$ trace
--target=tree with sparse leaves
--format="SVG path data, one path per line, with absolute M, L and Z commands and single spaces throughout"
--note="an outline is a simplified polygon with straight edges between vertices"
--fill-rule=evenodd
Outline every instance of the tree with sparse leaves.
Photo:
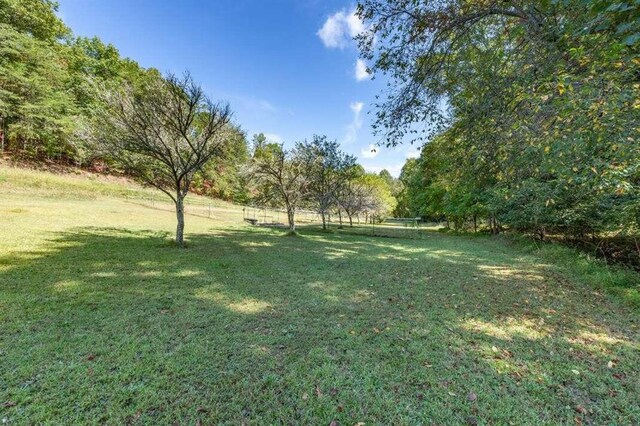
M 297 143 L 293 149 L 288 150 L 284 148 L 283 144 L 264 143 L 255 151 L 249 167 L 248 174 L 259 189 L 256 199 L 260 204 L 283 205 L 287 213 L 289 232 L 295 235 L 296 229 L 295 216 L 296 212 L 308 198 L 310 189 L 310 182 L 307 172 L 315 160 L 306 154 L 303 143 Z
M 335 205 L 338 194 L 351 178 L 351 173 L 356 163 L 356 158 L 341 151 L 338 142 L 328 140 L 326 136 L 314 135 L 311 141 L 300 145 L 301 152 L 308 157 L 308 162 L 311 166 L 306 172 L 309 183 L 309 200 L 321 216 L 323 229 L 327 230 L 326 217 Z
M 107 92 L 105 96 L 106 111 L 104 117 L 106 125 L 101 133 L 102 147 L 123 165 L 128 173 L 164 192 L 173 200 L 176 209 L 177 225 L 175 241 L 180 246 L 184 246 L 184 201 L 194 177 L 207 163 L 221 154 L 227 141 L 231 112 L 227 104 L 214 103 L 187 73 L 182 79 L 170 74 L 165 78 L 152 79 L 139 90 L 127 85 L 120 90 Z

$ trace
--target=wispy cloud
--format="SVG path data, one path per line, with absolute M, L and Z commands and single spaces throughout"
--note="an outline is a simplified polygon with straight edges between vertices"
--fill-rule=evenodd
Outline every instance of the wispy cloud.
M 367 66 L 364 60 L 362 59 L 357 59 L 356 63 L 355 64 L 355 77 L 357 81 L 363 81 L 369 79 L 370 79 L 371 75 L 367 70 Z
M 343 49 L 349 45 L 353 40 L 353 38 L 365 30 L 364 24 L 356 14 L 354 9 L 348 12 L 344 9 L 328 17 L 324 24 L 317 33 L 317 34 L 327 48 L 336 48 Z
M 265 100 L 257 100 L 257 103 L 258 107 L 265 111 L 270 112 L 277 112 L 277 109 L 269 102 Z
M 378 147 L 372 144 L 370 144 L 365 148 L 361 149 L 361 155 L 363 158 L 370 159 L 374 158 L 378 156 L 380 152 Z
M 264 133 L 264 135 L 266 138 L 268 142 L 281 144 L 283 142 L 283 138 L 279 135 L 274 133 Z
M 350 144 L 356 141 L 357 137 L 358 130 L 362 127 L 363 121 L 361 117 L 361 113 L 365 103 L 358 101 L 350 103 L 350 108 L 353 113 L 353 118 L 351 122 L 347 127 L 347 131 L 344 140 L 344 144 Z
M 397 178 L 400 174 L 405 163 L 399 163 L 397 164 L 393 164 L 385 166 L 371 165 L 364 165 L 365 170 L 368 172 L 375 173 L 377 174 L 383 170 L 387 170 L 393 176 Z
M 275 107 L 272 103 L 264 99 L 262 99 L 244 96 L 235 96 L 232 100 L 234 100 L 243 108 L 253 112 L 263 112 L 274 114 L 279 112 L 279 109 Z
M 421 152 L 420 148 L 415 147 L 411 147 L 405 154 L 406 158 L 409 159 L 417 158 L 419 157 Z

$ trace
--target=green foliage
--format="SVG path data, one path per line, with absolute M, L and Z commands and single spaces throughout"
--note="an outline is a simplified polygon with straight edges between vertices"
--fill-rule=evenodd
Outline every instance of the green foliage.
M 244 204 L 248 202 L 250 198 L 248 186 L 248 180 L 243 168 L 247 163 L 249 159 L 247 142 L 245 134 L 237 127 L 229 126 L 226 138 L 227 142 L 223 145 L 221 154 L 212 161 L 206 164 L 202 170 L 196 175 L 192 184 L 196 192 L 215 198 Z
M 490 2 L 408 2 L 401 0 L 364 0 L 358 10 L 373 30 L 360 38 L 363 53 L 375 62 L 374 71 L 387 72 L 393 79 L 391 96 L 378 106 L 378 128 L 392 144 L 410 137 L 429 141 L 418 160 L 407 165 L 401 177 L 405 187 L 399 196 L 399 211 L 431 217 L 445 217 L 458 229 L 481 217 L 493 232 L 506 228 L 535 233 L 543 238 L 548 233 L 578 237 L 638 233 L 640 222 L 640 130 L 637 123 L 640 111 L 640 60 L 637 39 L 640 7 L 637 2 L 616 2 L 575 0 L 543 2 L 535 6 L 507 0 L 498 7 Z M 426 133 L 416 134 L 414 128 L 427 120 Z
M 44 41 L 53 42 L 69 35 L 70 31 L 58 17 L 56 14 L 58 6 L 57 1 L 47 0 L 0 0 L 0 24 L 5 24 L 12 27 L 18 32 L 29 35 L 36 39 Z
M 88 135 L 102 107 L 101 92 L 106 89 L 127 84 L 137 85 L 149 75 L 158 72 L 144 70 L 131 60 L 122 58 L 113 46 L 104 44 L 97 38 L 73 38 L 70 31 L 56 15 L 57 3 L 49 0 L 0 0 L 0 129 L 1 149 L 37 159 L 44 156 L 52 159 L 73 161 L 79 164 L 90 162 L 97 155 Z M 118 164 L 113 162 L 112 167 L 118 168 Z
M 74 99 L 66 89 L 69 76 L 62 57 L 65 50 L 63 46 L 39 40 L 6 24 L 0 24 L 0 131 L 4 144 L 4 148 L 16 148 L 37 155 L 42 151 L 49 156 L 58 156 L 67 150 L 66 142 L 73 129 L 73 118 L 77 112 Z
M 391 215 L 396 207 L 397 201 L 393 194 L 393 189 L 388 180 L 378 174 L 372 173 L 365 173 L 365 174 L 355 179 L 357 183 L 363 185 L 369 189 L 370 198 L 369 207 L 367 208 L 368 212 L 378 220 L 382 220 Z

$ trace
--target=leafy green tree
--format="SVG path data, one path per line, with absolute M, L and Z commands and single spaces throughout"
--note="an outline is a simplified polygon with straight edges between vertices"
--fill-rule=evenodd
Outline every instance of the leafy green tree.
M 39 40 L 26 33 L 17 31 L 14 27 L 0 23 L 0 140 L 3 151 L 6 147 L 36 156 L 43 153 L 50 157 L 55 157 L 65 153 L 68 135 L 73 131 L 73 119 L 77 112 L 74 100 L 65 89 L 69 77 L 62 57 L 63 47 L 46 41 Z
M 396 197 L 399 195 L 402 190 L 402 182 L 398 179 L 394 178 L 387 169 L 384 169 L 379 172 L 379 176 L 385 181 L 390 189 L 393 196 Z
M 638 49 L 639 5 L 633 2 L 579 1 L 525 3 L 515 2 L 363 0 L 357 10 L 370 30 L 359 38 L 363 55 L 371 61 L 373 72 L 387 73 L 391 78 L 389 96 L 378 105 L 376 129 L 392 144 L 409 139 L 427 142 L 417 168 L 404 178 L 406 186 L 400 197 L 400 208 L 430 215 L 443 215 L 459 228 L 484 217 L 493 233 L 505 227 L 538 234 L 541 238 L 550 233 L 575 236 L 638 233 L 640 157 L 637 122 L 640 95 Z
M 56 14 L 58 7 L 58 2 L 49 0 L 0 0 L 0 24 L 5 24 L 11 27 L 16 31 L 30 36 L 38 40 L 52 42 L 62 39 L 70 34 L 70 30 L 60 19 Z

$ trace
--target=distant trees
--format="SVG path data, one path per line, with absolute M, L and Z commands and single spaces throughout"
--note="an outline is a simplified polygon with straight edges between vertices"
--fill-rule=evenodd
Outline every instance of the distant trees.
M 354 168 L 354 174 L 345 183 L 339 192 L 337 198 L 337 208 L 345 212 L 348 218 L 350 227 L 352 227 L 354 217 L 359 217 L 364 214 L 368 220 L 369 215 L 373 221 L 376 214 L 381 214 L 384 208 L 384 204 L 381 198 L 377 192 L 376 186 L 372 184 L 372 179 L 377 180 L 375 175 L 371 174 L 367 174 L 362 170 L 358 170 L 358 168 Z
M 262 135 L 255 135 L 253 153 L 248 175 L 252 178 L 254 190 L 254 200 L 262 205 L 282 206 L 286 209 L 291 233 L 295 231 L 295 212 L 302 208 L 315 210 L 320 216 L 323 229 L 327 229 L 328 215 L 336 214 L 341 218 L 343 213 L 347 215 L 351 227 L 355 216 L 364 215 L 372 220 L 381 220 L 392 213 L 396 203 L 389 180 L 394 178 L 365 172 L 362 166 L 358 165 L 354 156 L 349 155 L 339 149 L 339 144 L 335 141 L 329 141 L 326 136 L 315 135 L 311 141 L 297 142 L 293 149 L 285 150 L 282 144 L 271 143 Z
M 140 88 L 126 86 L 120 90 L 107 92 L 105 100 L 106 112 L 104 119 L 106 125 L 100 135 L 105 151 L 116 157 L 128 173 L 164 192 L 173 200 L 176 209 L 177 225 L 175 241 L 180 246 L 184 246 L 184 201 L 196 173 L 202 170 L 211 159 L 222 155 L 231 133 L 230 126 L 231 113 L 228 105 L 216 103 L 210 100 L 199 85 L 187 74 L 182 79 L 169 74 L 165 79 L 160 78 L 152 79 Z

